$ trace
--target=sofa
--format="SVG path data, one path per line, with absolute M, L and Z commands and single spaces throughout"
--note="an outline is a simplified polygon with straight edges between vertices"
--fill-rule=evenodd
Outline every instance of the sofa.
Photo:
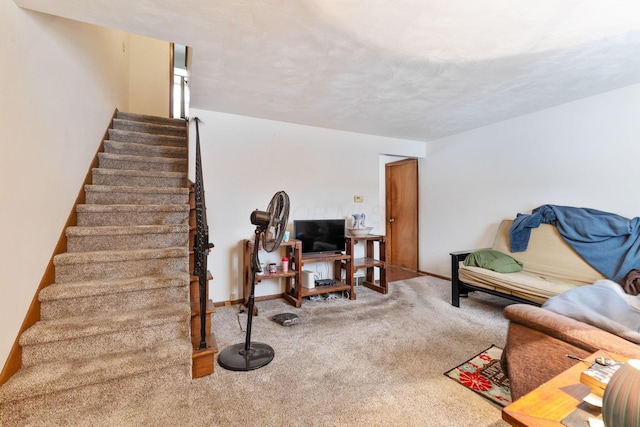
M 531 304 L 511 304 L 504 309 L 504 315 L 509 321 L 506 342 L 501 361 L 504 370 L 510 381 L 512 399 L 515 400 L 577 363 L 566 356 L 568 354 L 583 358 L 598 350 L 603 350 L 629 358 L 640 358 L 640 345 L 639 345 L 591 325 Z
M 587 263 L 567 244 L 553 225 L 544 224 L 532 229 L 527 248 L 524 252 L 511 253 L 509 233 L 513 220 L 503 220 L 499 226 L 491 249 L 507 255 L 521 264 L 521 271 L 502 273 L 476 266 L 464 265 L 464 260 L 476 251 L 451 252 L 452 272 L 452 304 L 459 307 L 461 297 L 472 291 L 485 292 L 507 298 L 517 303 L 504 308 L 504 315 L 509 321 L 505 346 L 502 356 L 502 366 L 510 381 L 512 400 L 517 399 L 575 364 L 575 360 L 568 358 L 567 354 L 583 358 L 600 349 L 630 358 L 640 358 L 640 345 L 597 327 L 541 307 L 550 298 L 581 286 L 591 285 L 606 278 Z
M 532 229 L 526 251 L 511 253 L 509 231 L 513 220 L 503 220 L 499 225 L 491 249 L 512 257 L 523 265 L 520 272 L 502 273 L 481 267 L 464 265 L 464 260 L 477 250 L 451 252 L 452 298 L 452 305 L 459 307 L 461 296 L 466 296 L 471 291 L 480 291 L 508 298 L 516 302 L 538 305 L 542 305 L 547 299 L 578 286 L 589 285 L 605 277 L 582 259 L 563 239 L 554 225 L 544 224 Z

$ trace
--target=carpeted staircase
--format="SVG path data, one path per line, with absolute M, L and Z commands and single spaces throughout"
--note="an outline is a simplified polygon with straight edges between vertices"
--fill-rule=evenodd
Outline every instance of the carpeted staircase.
M 55 283 L 40 291 L 41 320 L 22 334 L 19 339 L 22 350 L 22 367 L 0 390 L 0 414 L 12 413 L 11 405 L 22 409 L 37 408 L 39 399 L 74 399 L 102 394 L 105 385 L 116 390 L 120 383 L 135 381 L 152 384 L 154 380 L 187 380 L 191 378 L 192 347 L 190 338 L 189 271 L 189 190 L 187 186 L 187 147 L 186 126 L 183 120 L 168 119 L 118 112 L 99 158 L 99 167 L 93 170 L 92 184 L 85 187 L 86 204 L 77 205 L 77 226 L 67 228 L 67 252 L 55 256 Z

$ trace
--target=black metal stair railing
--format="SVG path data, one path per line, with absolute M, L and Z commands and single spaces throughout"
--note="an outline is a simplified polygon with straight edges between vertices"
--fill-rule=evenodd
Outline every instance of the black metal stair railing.
M 193 248 L 194 256 L 194 269 L 193 274 L 198 277 L 199 289 L 200 321 L 200 340 L 199 349 L 207 349 L 206 336 L 207 284 L 207 257 L 210 251 L 215 246 L 209 240 L 209 234 L 206 213 L 205 192 L 204 192 L 199 132 L 199 125 L 200 119 L 195 117 L 196 131 L 196 156 L 195 179 L 194 191 L 195 201 L 196 233 L 194 237 L 194 244 Z

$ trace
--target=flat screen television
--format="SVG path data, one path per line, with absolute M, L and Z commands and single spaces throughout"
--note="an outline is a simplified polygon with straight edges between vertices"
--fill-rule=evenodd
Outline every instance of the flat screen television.
M 345 237 L 345 233 L 346 219 L 312 219 L 308 220 L 293 220 L 293 232 L 294 238 L 302 242 L 302 253 L 307 254 L 340 253 L 346 250 Z

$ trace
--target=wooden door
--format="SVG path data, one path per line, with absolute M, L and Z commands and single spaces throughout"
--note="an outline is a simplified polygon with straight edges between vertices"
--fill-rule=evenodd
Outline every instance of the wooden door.
M 386 180 L 386 213 L 387 257 L 387 263 L 416 271 L 418 270 L 418 161 L 414 159 L 408 159 L 386 164 L 385 170 Z

